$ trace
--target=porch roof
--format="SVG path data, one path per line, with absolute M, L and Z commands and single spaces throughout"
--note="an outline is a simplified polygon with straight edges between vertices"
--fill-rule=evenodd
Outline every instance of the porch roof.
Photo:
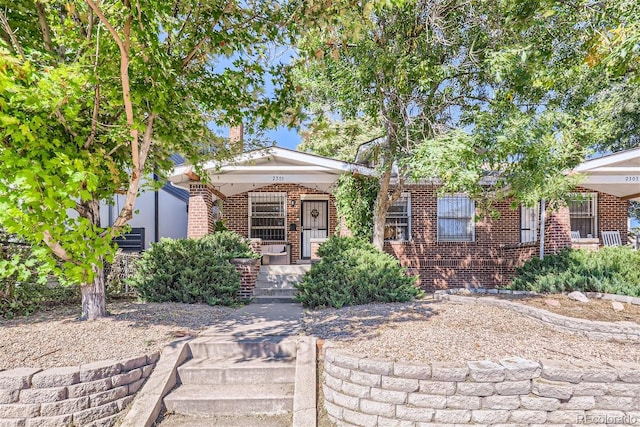
M 209 162 L 202 166 L 208 177 L 208 181 L 220 196 L 230 196 L 248 191 L 272 184 L 299 184 L 325 192 L 329 192 L 342 173 L 358 173 L 364 175 L 373 175 L 373 169 L 360 165 L 280 147 L 270 147 L 263 149 L 244 153 L 229 161 L 223 162 Z M 175 168 L 169 179 L 172 184 L 179 187 L 188 189 L 190 183 L 197 182 L 201 179 L 195 173 L 193 166 L 189 165 L 184 165 Z
M 583 178 L 580 186 L 596 191 L 614 195 L 626 200 L 640 201 L 640 148 L 627 150 L 586 161 L 576 167 L 572 172 L 581 174 Z

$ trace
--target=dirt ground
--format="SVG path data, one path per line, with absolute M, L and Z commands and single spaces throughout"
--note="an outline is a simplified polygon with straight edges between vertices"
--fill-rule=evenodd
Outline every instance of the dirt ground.
M 590 298 L 588 303 L 580 302 L 569 298 L 565 295 L 561 294 L 554 294 L 534 296 L 511 295 L 505 294 L 494 294 L 490 296 L 509 300 L 543 309 L 558 314 L 571 317 L 591 320 L 613 322 L 622 321 L 628 321 L 640 324 L 640 306 L 627 303 L 622 303 L 625 308 L 621 311 L 617 311 L 613 309 L 612 301 L 595 298 Z

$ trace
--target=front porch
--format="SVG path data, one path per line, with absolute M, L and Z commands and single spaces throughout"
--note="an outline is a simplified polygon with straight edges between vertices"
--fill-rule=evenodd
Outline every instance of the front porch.
M 203 166 L 207 174 L 206 180 L 199 177 L 190 166 L 179 167 L 169 179 L 173 184 L 189 190 L 188 237 L 198 238 L 224 227 L 250 239 L 259 239 L 264 264 L 292 264 L 309 263 L 318 244 L 335 233 L 338 228 L 338 220 L 332 191 L 342 173 L 373 174 L 370 169 L 359 165 L 277 147 L 241 154 L 232 161 L 222 164 L 213 163 Z

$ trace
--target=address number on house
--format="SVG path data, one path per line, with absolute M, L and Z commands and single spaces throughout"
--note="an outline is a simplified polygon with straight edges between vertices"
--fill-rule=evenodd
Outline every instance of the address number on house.
M 283 175 L 273 175 L 272 178 L 272 182 L 284 182 L 285 180 L 285 176 Z
M 640 182 L 640 176 L 625 176 L 625 182 Z

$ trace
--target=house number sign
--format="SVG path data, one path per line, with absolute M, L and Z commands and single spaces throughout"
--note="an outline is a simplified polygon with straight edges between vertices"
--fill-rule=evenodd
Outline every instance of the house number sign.
M 285 180 L 285 176 L 283 175 L 273 175 L 272 178 L 272 182 L 284 182 Z
M 640 183 L 640 176 L 636 176 L 638 175 L 634 176 L 625 176 L 625 182 L 636 182 Z

